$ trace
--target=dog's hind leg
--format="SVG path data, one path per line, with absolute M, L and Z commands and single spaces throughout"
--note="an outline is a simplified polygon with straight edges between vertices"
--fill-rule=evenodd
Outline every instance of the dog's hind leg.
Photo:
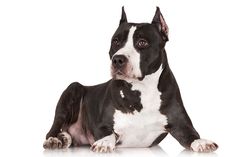
M 72 124 L 76 121 L 79 113 L 80 106 L 80 102 L 85 92 L 85 88 L 80 84 L 76 82 L 71 84 L 70 84 L 68 88 L 65 90 L 61 96 L 56 108 L 55 114 L 54 121 L 50 130 L 47 134 L 46 136 L 46 140 L 43 145 L 45 149 L 66 148 L 70 146 L 72 142 L 71 136 L 68 134 L 66 129 Z

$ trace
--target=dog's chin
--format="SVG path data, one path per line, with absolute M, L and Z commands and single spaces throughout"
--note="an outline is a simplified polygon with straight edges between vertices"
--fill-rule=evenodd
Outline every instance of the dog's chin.
M 139 80 L 139 78 L 134 75 L 131 75 L 124 72 L 117 70 L 119 71 L 112 71 L 112 78 L 115 80 L 127 80 L 125 81 L 130 80 Z
M 112 76 L 114 80 L 127 80 L 131 78 L 124 75 L 116 74 Z

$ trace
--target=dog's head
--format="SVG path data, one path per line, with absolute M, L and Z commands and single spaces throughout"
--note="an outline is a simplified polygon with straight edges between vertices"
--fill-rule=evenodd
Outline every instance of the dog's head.
M 120 79 L 124 80 L 129 79 L 137 79 L 142 80 L 145 76 L 150 74 L 158 70 L 161 64 L 162 54 L 165 44 L 168 40 L 168 27 L 161 13 L 159 8 L 157 7 L 152 23 L 130 23 L 127 21 L 126 14 L 122 6 L 122 13 L 120 22 L 119 26 L 114 34 L 112 38 L 110 51 L 109 52 L 110 58 L 112 62 L 111 69 L 111 74 L 114 79 Z

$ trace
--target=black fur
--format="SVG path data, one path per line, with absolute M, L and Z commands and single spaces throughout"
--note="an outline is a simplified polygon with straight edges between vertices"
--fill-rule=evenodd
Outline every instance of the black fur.
M 72 83 L 63 93 L 61 96 L 56 108 L 54 120 L 53 124 L 49 132 L 47 133 L 46 138 L 47 139 L 50 137 L 57 137 L 57 136 L 61 131 L 61 129 L 66 130 L 69 126 L 75 122 L 76 122 L 78 115 L 80 107 L 80 102 L 85 93 L 85 89 L 81 84 L 77 83 Z
M 165 64 L 164 65 L 163 69 L 164 69 L 161 75 L 159 84 L 158 88 L 161 93 L 162 93 L 161 97 L 162 103 L 160 110 L 161 113 L 167 116 L 168 122 L 168 126 L 167 124 L 166 128 L 171 135 L 177 139 L 180 144 L 186 148 L 189 148 L 191 144 L 195 139 L 200 139 L 199 135 L 194 128 L 190 119 L 183 105 L 183 104 L 180 93 L 179 88 L 167 62 L 166 54 L 164 50 L 163 53 L 163 59 Z
M 47 140 L 50 137 L 56 137 L 62 131 L 67 131 L 68 127 L 75 123 L 78 117 L 79 110 L 82 109 L 82 125 L 85 132 L 89 131 L 93 136 L 95 140 L 97 140 L 112 133 L 113 131 L 113 114 L 115 108 L 122 111 L 124 113 L 130 113 L 135 110 L 140 111 L 142 107 L 139 96 L 141 94 L 137 91 L 131 91 L 131 85 L 124 81 L 120 80 L 111 80 L 107 82 L 99 85 L 86 87 L 76 82 L 71 84 L 63 93 L 57 105 L 55 115 L 54 122 L 49 132 L 46 137 Z M 120 90 L 123 90 L 125 96 L 124 100 L 120 95 Z M 82 100 L 82 107 L 81 105 Z

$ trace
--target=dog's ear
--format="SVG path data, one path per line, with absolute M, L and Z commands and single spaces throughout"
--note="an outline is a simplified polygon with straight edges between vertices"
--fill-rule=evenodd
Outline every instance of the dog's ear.
M 169 29 L 160 11 L 160 8 L 158 7 L 157 6 L 156 11 L 154 17 L 152 21 L 152 24 L 156 25 L 160 32 L 161 32 L 163 39 L 163 40 L 168 41 L 168 35 Z
M 121 25 L 123 23 L 127 23 L 127 19 L 126 14 L 124 8 L 124 6 L 122 6 L 122 13 L 119 25 Z

